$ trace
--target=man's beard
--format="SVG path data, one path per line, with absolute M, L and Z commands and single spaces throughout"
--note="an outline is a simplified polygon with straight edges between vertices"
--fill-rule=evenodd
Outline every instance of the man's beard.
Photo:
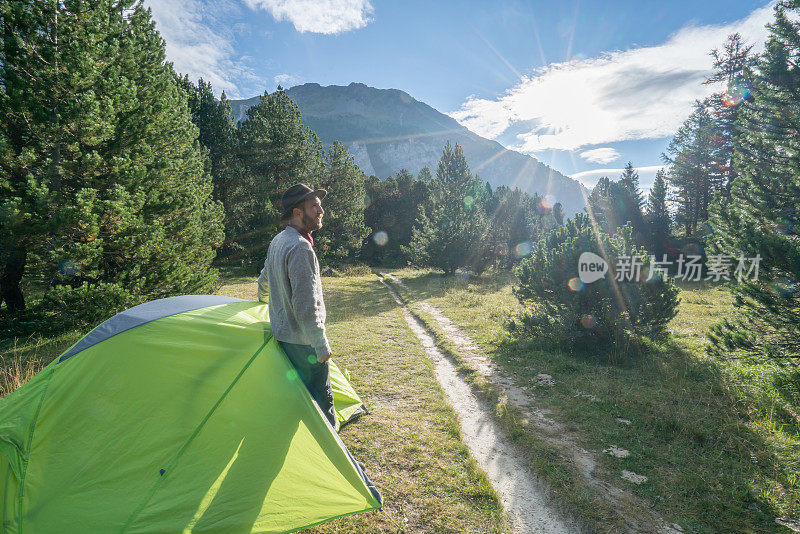
M 317 230 L 321 227 L 321 221 L 318 222 L 316 218 L 309 216 L 305 213 L 303 213 L 302 222 L 303 226 L 306 231 L 311 232 Z

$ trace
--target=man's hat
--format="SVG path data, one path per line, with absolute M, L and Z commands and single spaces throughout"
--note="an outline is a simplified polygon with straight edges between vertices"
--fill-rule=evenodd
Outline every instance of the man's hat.
M 287 219 L 291 218 L 291 211 L 309 196 L 314 195 L 318 196 L 321 200 L 326 196 L 327 192 L 325 189 L 319 189 L 313 190 L 305 184 L 300 183 L 292 186 L 285 191 L 281 198 L 281 203 L 283 210 L 283 219 Z

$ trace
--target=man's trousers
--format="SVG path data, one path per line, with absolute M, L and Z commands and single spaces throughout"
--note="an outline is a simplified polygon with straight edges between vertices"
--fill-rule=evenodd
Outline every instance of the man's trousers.
M 328 362 L 318 363 L 314 348 L 310 346 L 277 341 L 280 345 L 297 371 L 298 375 L 307 388 L 325 416 L 334 428 L 336 419 Z

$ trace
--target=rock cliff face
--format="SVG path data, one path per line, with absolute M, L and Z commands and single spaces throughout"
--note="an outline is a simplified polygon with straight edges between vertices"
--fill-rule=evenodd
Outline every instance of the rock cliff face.
M 344 143 L 363 172 L 384 178 L 404 168 L 415 174 L 426 165 L 435 173 L 443 147 L 447 141 L 461 145 L 472 172 L 496 187 L 502 185 L 515 186 L 526 192 L 553 196 L 555 201 L 562 203 L 566 214 L 570 216 L 583 209 L 587 192 L 578 182 L 526 155 L 506 149 L 496 142 L 478 136 L 448 116 L 396 89 L 376 89 L 355 82 L 347 86 L 321 86 L 313 82 L 288 89 L 287 93 L 299 107 L 305 124 L 314 130 L 324 144 L 328 145 L 337 140 Z M 246 109 L 258 102 L 258 97 L 245 100 L 230 100 L 235 121 L 244 120 Z

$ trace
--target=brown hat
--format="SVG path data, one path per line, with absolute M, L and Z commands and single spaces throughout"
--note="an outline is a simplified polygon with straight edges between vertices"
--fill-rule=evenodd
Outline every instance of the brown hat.
M 281 198 L 281 205 L 283 209 L 283 219 L 286 220 L 290 219 L 292 210 L 308 197 L 312 195 L 318 196 L 321 200 L 326 196 L 327 192 L 325 189 L 319 189 L 313 190 L 305 184 L 300 183 L 292 186 L 285 191 Z

